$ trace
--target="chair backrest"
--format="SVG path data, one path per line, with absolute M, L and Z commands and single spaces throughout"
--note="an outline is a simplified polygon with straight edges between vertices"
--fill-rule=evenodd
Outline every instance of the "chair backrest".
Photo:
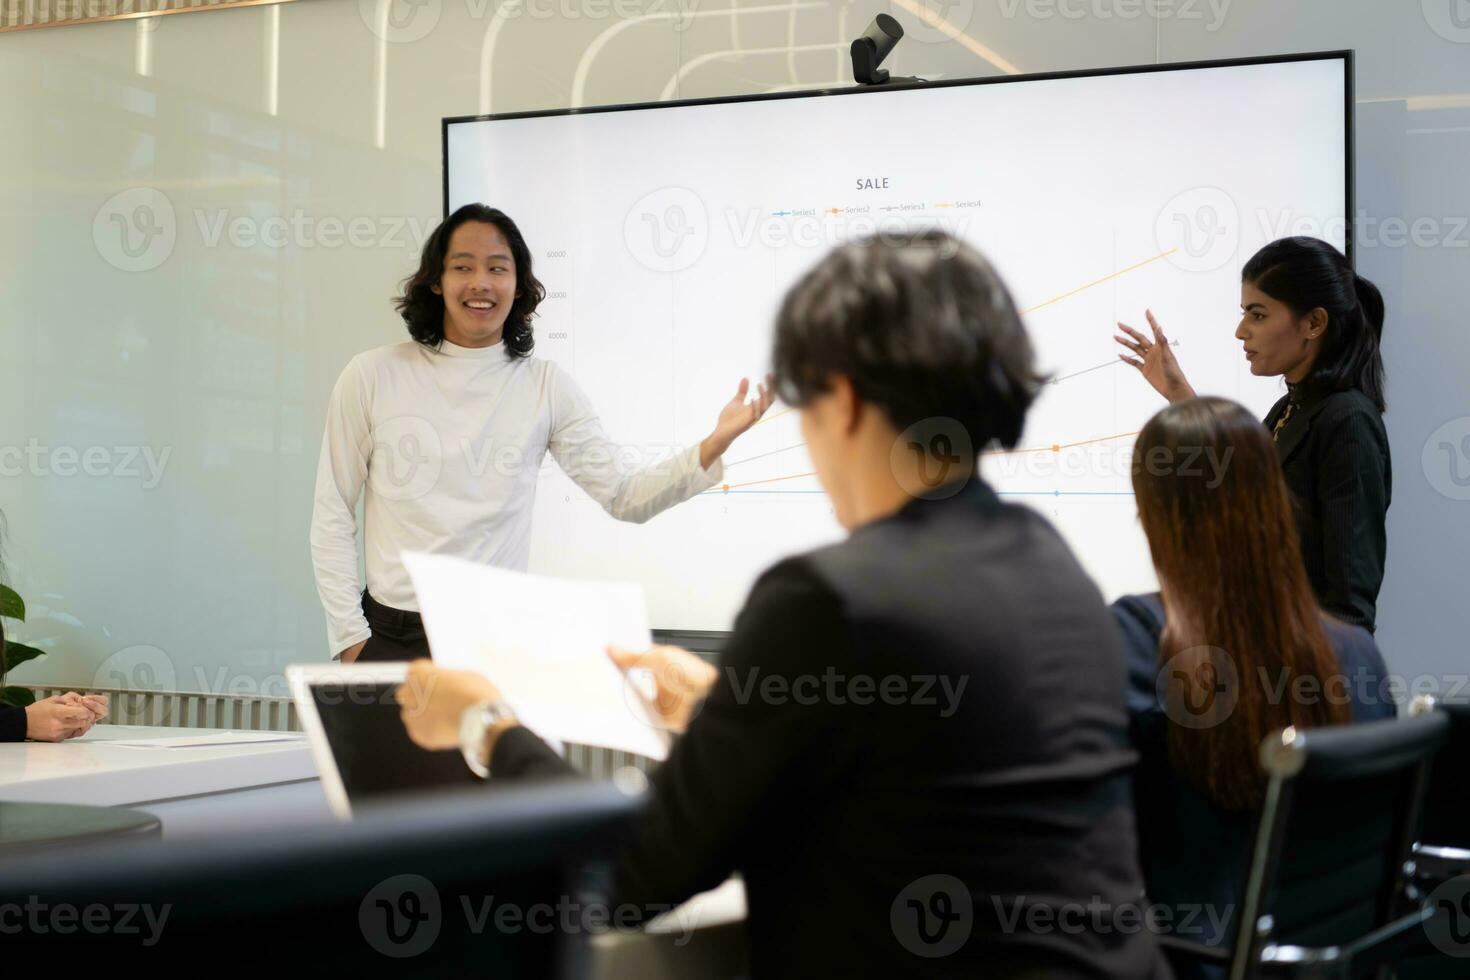
M 1470 703 L 1446 703 L 1419 697 L 1412 705 L 1411 714 L 1418 715 L 1437 710 L 1448 717 L 1451 725 L 1449 741 L 1433 763 L 1418 841 L 1422 844 L 1439 849 L 1470 851 Z
M 350 822 L 286 828 L 261 827 L 258 832 L 153 844 L 116 844 L 0 861 L 0 907 L 39 908 L 43 926 L 54 909 L 70 915 L 71 929 L 25 927 L 4 936 L 5 955 L 30 959 L 79 954 L 94 963 L 129 963 L 146 953 L 151 971 L 165 975 L 262 976 L 330 965 L 331 976 L 378 975 L 398 967 L 407 975 L 584 977 L 591 932 L 564 922 L 590 907 L 585 874 L 601 879 L 641 802 L 608 784 L 578 781 L 488 786 L 409 798 L 373 809 Z M 78 929 L 79 909 L 117 913 L 94 928 Z
M 1397 913 L 1432 758 L 1448 737 L 1449 721 L 1439 714 L 1304 731 L 1289 729 L 1269 737 L 1262 746 L 1262 762 L 1269 779 L 1241 911 L 1231 978 L 1247 976 L 1268 943 L 1314 949 L 1348 945 L 1391 921 Z

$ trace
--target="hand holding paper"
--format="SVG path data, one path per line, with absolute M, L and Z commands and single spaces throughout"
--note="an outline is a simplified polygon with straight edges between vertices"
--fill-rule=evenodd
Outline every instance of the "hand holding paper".
M 422 659 L 411 662 L 405 681 L 395 692 L 405 726 L 411 739 L 421 747 L 432 750 L 445 750 L 459 747 L 459 725 L 465 711 L 477 703 L 503 698 L 498 688 L 487 678 L 477 672 L 450 670 L 435 666 L 430 660 Z
M 652 692 L 642 691 L 655 716 L 667 731 L 682 734 L 699 709 L 718 676 L 716 668 L 689 651 L 674 646 L 656 645 L 645 651 L 634 651 L 612 646 L 608 651 L 614 663 L 625 672 L 647 672 L 652 682 Z
M 570 581 L 512 572 L 444 556 L 410 553 L 403 559 L 413 581 L 434 660 L 439 667 L 476 672 L 491 681 L 524 724 L 544 738 L 627 751 L 661 760 L 668 753 L 668 728 L 606 652 L 609 644 L 640 652 L 652 646 L 642 591 L 637 584 Z

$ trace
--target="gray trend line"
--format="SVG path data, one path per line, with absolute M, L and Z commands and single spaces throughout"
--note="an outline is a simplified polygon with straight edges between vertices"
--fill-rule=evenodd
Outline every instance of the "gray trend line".
M 784 452 L 805 447 L 805 443 L 802 443 L 761 454 L 725 464 L 727 468 L 739 465 L 764 458 Z
M 1116 359 L 1066 375 L 1052 379 L 1049 383 L 1054 384 L 1108 367 L 1123 362 L 1115 358 Z
M 1124 362 L 1114 357 L 1114 359 L 1089 367 L 1085 367 L 1081 370 L 1076 370 L 1068 375 L 1064 375 L 1059 378 L 1054 378 L 1047 382 L 1049 386 L 1065 381 L 1070 378 L 1077 378 L 1081 375 L 1086 375 L 1097 370 L 1102 370 L 1106 367 L 1110 367 L 1114 364 L 1120 364 Z M 1179 341 L 1169 341 L 1170 347 L 1179 347 Z

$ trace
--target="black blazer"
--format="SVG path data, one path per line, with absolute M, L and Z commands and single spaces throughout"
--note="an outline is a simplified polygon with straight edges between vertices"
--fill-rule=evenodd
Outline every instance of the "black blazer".
M 1157 684 L 1160 667 L 1158 649 L 1165 616 L 1158 594 L 1122 597 L 1111 607 L 1125 644 L 1128 665 L 1130 730 L 1141 759 L 1134 779 L 1142 864 L 1151 902 L 1177 912 L 1169 917 L 1186 939 L 1214 944 L 1233 935 L 1235 913 L 1244 884 L 1257 815 L 1224 812 L 1172 768 L 1167 745 L 1168 719 L 1159 702 Z M 1323 689 L 1335 696 L 1350 698 L 1354 722 L 1394 717 L 1397 708 L 1382 655 L 1369 632 L 1324 615 L 1323 624 L 1338 662 L 1341 681 Z
M 1391 497 L 1391 465 L 1389 445 L 1381 414 L 1364 393 L 1354 390 L 1324 394 L 1305 391 L 1289 393 L 1275 404 L 1263 422 L 1271 430 L 1295 393 L 1300 402 L 1276 440 L 1287 486 L 1292 492 L 1301 548 L 1309 579 L 1323 608 L 1346 622 L 1376 630 L 1376 603 L 1384 572 L 1386 553 L 1386 513 Z
M 1143 889 L 1137 861 L 1120 641 L 1100 595 L 1052 526 L 1033 510 L 1004 503 L 978 480 L 948 500 L 914 501 L 896 514 L 858 529 L 843 543 L 780 563 L 759 578 L 737 620 L 713 691 L 654 778 L 649 804 L 616 873 L 615 900 L 645 908 L 680 902 L 739 871 L 748 890 L 748 929 L 754 976 L 1010 976 L 1140 978 L 1164 975 L 1153 934 L 1100 925 L 1030 928 L 1026 915 L 1082 916 L 1089 902 L 1126 922 Z M 491 761 L 492 779 L 565 768 L 533 732 L 514 728 L 498 739 Z M 945 917 L 971 934 L 939 959 L 919 955 L 949 940 Z M 934 875 L 948 876 L 948 901 L 935 898 Z

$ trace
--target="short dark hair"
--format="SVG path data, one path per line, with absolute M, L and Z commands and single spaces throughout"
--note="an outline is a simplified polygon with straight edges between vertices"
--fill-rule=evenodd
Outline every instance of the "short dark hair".
M 444 338 L 444 298 L 430 288 L 441 282 L 444 261 L 453 231 L 467 222 L 476 221 L 495 225 L 510 244 L 517 279 L 517 292 L 505 322 L 503 337 L 504 347 L 511 358 L 528 356 L 534 348 L 532 321 L 539 303 L 545 298 L 545 288 L 534 276 L 531 252 L 522 234 L 512 219 L 499 210 L 480 203 L 463 205 L 442 222 L 424 243 L 419 269 L 404 281 L 402 294 L 395 299 L 395 307 L 403 318 L 413 339 L 426 346 L 437 347 Z
M 1020 437 L 1028 409 L 1045 379 L 1034 370 L 1034 351 L 1010 294 L 988 261 L 976 250 L 941 230 L 900 234 L 884 233 L 855 240 L 834 250 L 788 292 L 778 314 L 773 360 L 777 392 L 788 404 L 799 407 L 829 388 L 831 375 L 848 377 L 861 400 L 877 405 L 900 432 L 927 418 L 952 418 L 966 428 L 977 451 L 993 443 L 1013 449 Z
M 1385 408 L 1385 378 L 1380 346 L 1386 308 L 1380 290 L 1369 280 L 1356 274 L 1344 255 L 1327 242 L 1311 237 L 1290 237 L 1273 241 L 1259 250 L 1244 266 L 1241 279 L 1286 305 L 1300 317 L 1319 307 L 1327 313 L 1328 321 L 1321 348 L 1303 385 L 1329 392 L 1357 389 L 1369 398 L 1381 413 Z

